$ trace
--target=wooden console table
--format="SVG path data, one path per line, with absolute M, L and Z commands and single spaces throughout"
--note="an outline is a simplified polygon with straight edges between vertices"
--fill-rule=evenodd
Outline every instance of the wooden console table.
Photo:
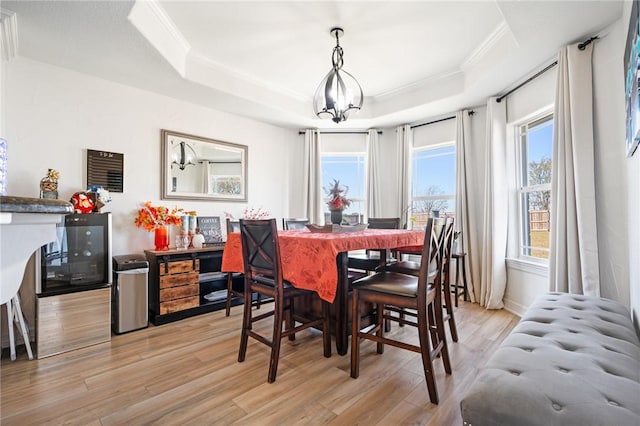
M 163 324 L 192 316 L 225 308 L 226 296 L 227 274 L 221 271 L 221 266 L 224 244 L 202 248 L 182 249 L 173 249 L 160 251 L 152 250 L 145 251 L 146 258 L 149 262 L 149 319 L 155 325 Z M 242 303 L 241 299 L 235 298 L 232 303 L 237 304 Z M 234 281 L 234 286 L 242 287 L 243 283 Z

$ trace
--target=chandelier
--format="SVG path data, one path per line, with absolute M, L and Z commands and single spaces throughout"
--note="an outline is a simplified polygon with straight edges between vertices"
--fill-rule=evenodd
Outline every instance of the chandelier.
M 196 154 L 194 150 L 190 145 L 183 141 L 182 141 L 177 145 L 175 145 L 172 151 L 172 164 L 175 164 L 179 166 L 180 170 L 184 170 L 186 166 L 191 165 L 195 165 L 196 158 Z
M 313 101 L 315 114 L 321 118 L 331 118 L 336 124 L 346 120 L 351 110 L 357 110 L 361 109 L 363 102 L 363 94 L 361 86 L 355 78 L 349 73 L 342 69 L 343 63 L 343 50 L 339 43 L 339 36 L 344 34 L 343 28 L 331 28 L 330 34 L 336 38 L 336 45 L 333 50 L 332 57 L 332 68 L 320 83 L 315 93 Z

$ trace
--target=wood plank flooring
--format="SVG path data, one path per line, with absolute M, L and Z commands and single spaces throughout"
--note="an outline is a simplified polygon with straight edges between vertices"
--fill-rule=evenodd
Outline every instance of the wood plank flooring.
M 362 342 L 360 376 L 357 380 L 350 377 L 350 357 L 337 355 L 334 344 L 332 358 L 322 357 L 322 340 L 319 332 L 310 329 L 297 335 L 295 342 L 283 341 L 277 379 L 274 384 L 267 384 L 269 353 L 266 346 L 250 339 L 245 363 L 237 363 L 242 307 L 235 307 L 228 318 L 220 311 L 112 337 L 111 341 L 44 359 L 28 361 L 24 347 L 18 347 L 18 360 L 12 363 L 3 352 L 0 368 L 1 391 L 0 423 L 5 426 L 30 424 L 115 425 L 159 424 L 174 425 L 270 425 L 319 424 L 342 425 L 362 424 L 373 425 L 462 425 L 459 403 L 480 368 L 518 321 L 518 317 L 506 311 L 487 311 L 475 304 L 461 302 L 456 314 L 460 339 L 458 343 L 449 342 L 453 374 L 446 377 L 440 359 L 435 362 L 440 405 L 430 405 L 419 354 L 387 346 L 383 355 L 376 354 L 374 342 Z M 394 326 L 392 332 L 417 343 L 415 328 Z

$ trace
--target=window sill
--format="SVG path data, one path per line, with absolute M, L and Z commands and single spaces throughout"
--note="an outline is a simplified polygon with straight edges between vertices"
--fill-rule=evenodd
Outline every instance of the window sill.
M 549 271 L 549 267 L 547 263 L 541 263 L 514 258 L 507 258 L 506 263 L 508 268 L 513 269 L 524 272 L 529 273 L 535 274 L 544 277 L 548 277 Z

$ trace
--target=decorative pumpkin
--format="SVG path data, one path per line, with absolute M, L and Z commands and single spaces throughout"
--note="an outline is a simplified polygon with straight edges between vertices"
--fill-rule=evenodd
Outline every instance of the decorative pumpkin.
M 76 192 L 72 197 L 70 201 L 73 204 L 75 213 L 90 213 L 95 209 L 95 204 L 93 200 L 84 192 Z

